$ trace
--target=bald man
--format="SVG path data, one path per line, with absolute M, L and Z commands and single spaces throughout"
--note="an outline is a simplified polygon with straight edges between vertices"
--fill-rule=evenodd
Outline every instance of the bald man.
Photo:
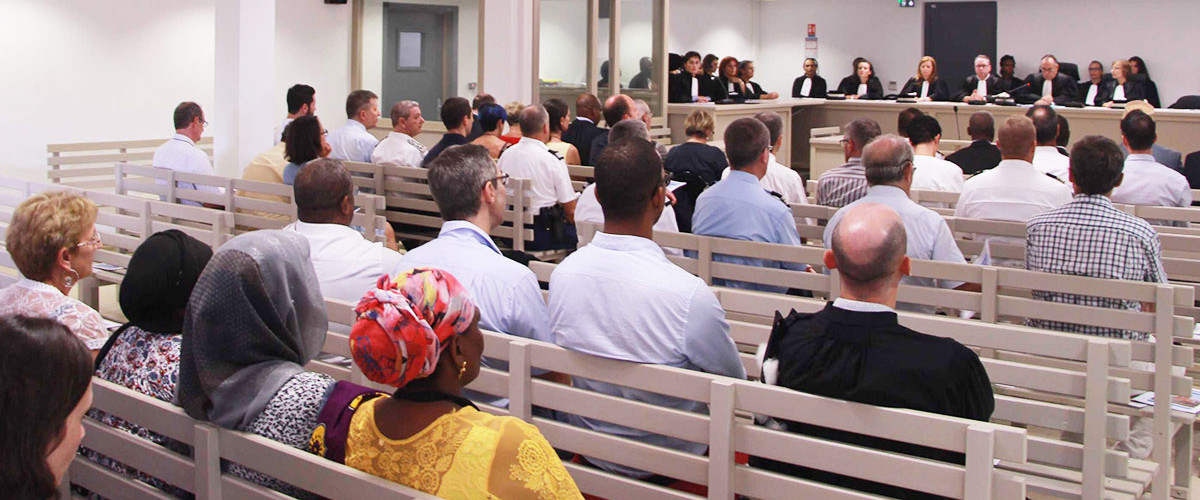
M 842 295 L 817 313 L 793 313 L 775 324 L 766 347 L 762 371 L 764 382 L 822 396 L 887 407 L 907 408 L 987 422 L 995 408 L 989 377 L 975 353 L 952 339 L 926 335 L 900 325 L 895 309 L 898 286 L 902 277 L 909 273 L 905 224 L 898 213 L 883 204 L 861 203 L 847 208 L 824 256 L 825 266 L 838 271 Z M 962 464 L 962 455 L 791 422 L 775 422 L 791 432 L 868 447 Z M 927 496 L 905 489 L 753 457 L 750 465 L 786 474 L 890 497 L 914 498 Z
M 636 104 L 632 98 L 623 94 L 616 94 L 608 98 L 604 103 L 603 114 L 606 124 L 610 127 L 623 120 L 630 119 L 641 119 L 642 115 Z M 587 165 L 593 165 L 609 142 L 608 133 L 596 136 L 592 141 Z
M 1079 102 L 1077 81 L 1059 72 L 1059 64 L 1055 55 L 1047 54 L 1041 59 L 1038 73 L 1031 74 L 1026 78 L 1024 87 L 1012 93 L 1012 97 L 1022 104 L 1063 105 L 1073 102 Z
M 601 104 L 595 95 L 588 93 L 581 93 L 577 98 L 575 104 L 576 118 L 562 134 L 561 139 L 566 142 L 575 146 L 579 153 L 581 164 L 590 166 L 594 163 L 591 158 L 591 143 L 597 136 L 607 133 L 604 129 L 600 128 L 597 124 L 602 114 Z

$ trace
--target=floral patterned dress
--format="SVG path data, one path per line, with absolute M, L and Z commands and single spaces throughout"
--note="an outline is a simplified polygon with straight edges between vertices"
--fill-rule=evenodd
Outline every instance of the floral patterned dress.
M 99 313 L 80 301 L 65 295 L 58 289 L 48 284 L 23 278 L 19 281 L 0 290 L 0 315 L 19 314 L 34 317 L 54 319 L 66 326 L 73 333 L 82 340 L 90 350 L 98 350 L 103 347 L 109 336 L 104 320 Z

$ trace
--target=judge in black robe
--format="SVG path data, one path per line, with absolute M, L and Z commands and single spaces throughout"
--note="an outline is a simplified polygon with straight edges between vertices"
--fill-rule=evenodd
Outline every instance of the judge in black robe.
M 1051 79 L 1051 91 L 1055 105 L 1063 105 L 1074 102 L 1079 102 L 1077 83 L 1069 77 L 1060 73 L 1055 69 L 1054 73 L 1048 77 Z M 1017 101 L 1023 104 L 1033 104 L 1042 98 L 1043 84 L 1049 79 L 1042 73 L 1035 73 L 1028 76 L 1024 82 L 1027 86 L 1012 94 Z
M 845 78 L 839 83 L 837 91 L 844 94 L 848 97 L 858 94 L 858 87 L 861 81 L 856 75 L 850 75 Z M 882 99 L 884 95 L 881 82 L 877 77 L 872 76 L 868 79 L 867 86 L 867 93 L 860 97 L 862 99 L 871 99 L 875 100 Z
M 827 83 L 825 79 L 818 75 L 809 76 L 803 75 L 794 80 L 792 88 L 791 96 L 795 98 L 825 98 L 827 95 Z M 811 80 L 812 82 L 809 91 L 809 95 L 805 96 L 801 92 L 803 88 L 805 80 Z
M 1131 80 L 1126 80 L 1123 84 L 1114 79 L 1104 82 L 1098 94 L 1097 100 L 1101 106 L 1106 103 L 1113 102 L 1116 96 L 1116 90 L 1118 86 L 1122 88 L 1124 95 L 1124 102 L 1143 100 L 1147 99 L 1142 82 Z
M 965 102 L 966 98 L 969 97 L 978 89 L 979 77 L 975 75 L 966 77 L 956 93 L 952 98 L 953 101 L 960 102 Z M 999 78 L 990 74 L 986 78 L 985 83 L 987 96 L 991 96 L 1006 90 Z
M 669 79 L 668 96 L 669 103 L 687 103 L 696 102 L 691 93 L 694 81 L 698 92 L 696 97 L 700 97 L 704 95 L 699 91 L 701 87 L 699 79 L 694 75 L 685 71 L 682 71 L 676 74 L 671 74 Z
M 948 101 L 951 96 L 944 79 L 938 78 L 930 82 L 926 97 L 933 101 Z M 909 79 L 903 87 L 900 93 L 900 97 L 912 97 L 921 98 L 922 82 L 915 77 Z
M 699 82 L 699 93 L 707 98 L 711 101 L 718 101 L 727 98 L 727 93 L 721 83 L 720 79 L 714 74 L 705 73 L 698 76 Z

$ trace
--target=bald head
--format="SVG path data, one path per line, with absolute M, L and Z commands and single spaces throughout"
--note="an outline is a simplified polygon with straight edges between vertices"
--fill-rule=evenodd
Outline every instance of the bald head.
M 1003 159 L 1022 159 L 1030 162 L 1035 147 L 1036 137 L 1036 131 L 1033 121 L 1023 116 L 1012 116 L 1005 120 L 1000 129 L 998 135 L 997 145 L 1001 152 Z
M 548 131 L 548 114 L 544 107 L 538 104 L 534 104 L 526 107 L 520 111 L 519 116 L 520 127 L 522 135 L 526 137 L 537 138 L 544 132 Z
M 834 268 L 838 269 L 843 287 L 855 291 L 856 295 L 869 296 L 883 293 L 888 287 L 895 289 L 902 274 L 901 266 L 905 258 L 907 241 L 906 232 L 900 216 L 892 209 L 884 205 L 872 203 L 863 203 L 850 206 L 840 220 L 832 235 L 831 250 Z
M 994 140 L 995 136 L 995 124 L 994 119 L 991 113 L 986 111 L 980 111 L 971 115 L 968 126 L 968 133 L 973 140 L 985 140 L 990 142 Z
M 609 97 L 605 102 L 603 114 L 605 121 L 610 127 L 622 120 L 632 118 L 638 118 L 637 113 L 633 99 L 626 95 L 622 94 L 617 94 Z
M 575 103 L 576 115 L 584 117 L 595 122 L 600 119 L 602 111 L 602 107 L 597 97 L 590 93 L 583 93 L 578 95 Z

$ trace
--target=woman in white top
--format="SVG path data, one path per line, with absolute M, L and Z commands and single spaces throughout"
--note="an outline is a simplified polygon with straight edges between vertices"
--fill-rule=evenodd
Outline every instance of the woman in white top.
M 1132 74 L 1132 63 L 1127 60 L 1117 60 L 1112 63 L 1111 72 L 1113 79 L 1108 82 L 1103 95 L 1103 106 L 1111 108 L 1114 104 L 1146 99 L 1141 82 L 1128 79 Z
M 106 342 L 109 334 L 99 313 L 68 295 L 73 286 L 92 274 L 92 266 L 95 254 L 102 244 L 95 226 L 98 210 L 94 203 L 80 195 L 61 191 L 35 194 L 22 202 L 14 212 L 6 237 L 6 247 L 23 278 L 16 283 L 0 290 L 0 315 L 15 314 L 54 319 L 66 326 L 75 335 L 80 338 L 94 355 Z

